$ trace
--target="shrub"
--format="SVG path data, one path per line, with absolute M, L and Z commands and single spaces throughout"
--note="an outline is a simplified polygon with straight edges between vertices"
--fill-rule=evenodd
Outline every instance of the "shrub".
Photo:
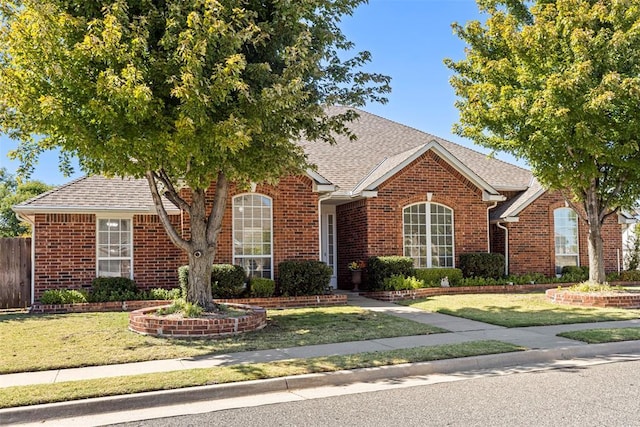
M 138 299 L 149 300 L 175 300 L 181 297 L 181 288 L 176 288 L 169 290 L 161 288 L 155 288 L 149 290 L 145 292 L 141 292 Z
M 198 305 L 186 301 L 180 298 L 176 300 L 168 307 L 162 308 L 157 310 L 157 314 L 162 315 L 167 315 L 171 314 L 178 313 L 182 314 L 184 318 L 194 318 L 199 317 L 203 314 L 204 309 Z
M 464 277 L 478 277 L 499 279 L 504 276 L 505 266 L 505 259 L 502 254 L 494 253 L 466 253 L 459 256 L 459 267 L 462 271 Z
M 87 302 L 87 295 L 83 291 L 64 289 L 62 290 L 48 290 L 44 292 L 40 298 L 40 302 L 43 304 L 62 304 L 83 303 Z
M 392 256 L 381 256 L 379 257 L 371 257 L 367 262 L 367 268 L 369 287 L 372 290 L 383 290 L 385 285 L 384 284 L 385 279 L 391 278 L 393 276 L 409 277 L 414 275 L 413 261 L 410 257 Z
M 137 287 L 134 281 L 130 279 L 122 277 L 98 277 L 92 281 L 92 288 L 89 297 L 91 302 L 98 302 L 119 301 L 132 300 L 137 299 L 138 292 Z
M 589 276 L 589 268 L 585 266 L 564 266 L 561 271 L 561 277 L 562 281 L 567 282 L 582 282 L 588 280 Z
M 461 270 L 456 268 L 428 268 L 426 269 L 415 269 L 415 277 L 424 282 L 424 287 L 437 287 L 441 286 L 441 280 L 445 277 L 447 277 L 451 286 L 458 286 L 463 277 Z
M 212 282 L 212 293 L 214 298 L 237 298 L 245 291 L 246 275 L 244 268 L 238 265 L 224 264 L 214 264 L 212 267 L 212 274 L 211 278 Z
M 640 281 L 640 270 L 625 270 L 627 271 L 622 271 L 620 274 L 620 280 L 623 281 Z
M 394 275 L 390 277 L 385 279 L 382 290 L 389 291 L 409 290 L 418 289 L 424 287 L 424 282 L 421 280 L 419 280 L 412 276 L 406 278 L 400 275 Z
M 324 263 L 320 261 L 304 261 L 290 260 L 279 263 L 279 287 L 280 293 L 284 296 L 318 295 L 329 293 L 329 286 L 332 273 L 332 269 Z
M 213 298 L 235 298 L 241 296 L 245 290 L 246 274 L 243 268 L 239 265 L 223 264 L 214 264 L 212 267 L 211 281 L 212 287 L 212 294 Z M 187 294 L 189 270 L 189 265 L 178 267 L 178 279 L 183 298 L 186 298 Z
M 264 298 L 272 297 L 275 293 L 275 281 L 266 278 L 256 277 L 251 278 L 249 283 L 250 295 L 251 297 Z

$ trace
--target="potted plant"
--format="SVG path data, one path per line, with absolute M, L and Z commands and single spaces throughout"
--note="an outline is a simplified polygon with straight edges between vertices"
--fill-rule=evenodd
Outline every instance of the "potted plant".
M 354 286 L 352 291 L 359 292 L 358 286 L 362 283 L 362 270 L 365 266 L 365 262 L 361 260 L 353 261 L 349 263 L 347 267 L 351 272 L 352 277 L 351 278 L 352 283 Z

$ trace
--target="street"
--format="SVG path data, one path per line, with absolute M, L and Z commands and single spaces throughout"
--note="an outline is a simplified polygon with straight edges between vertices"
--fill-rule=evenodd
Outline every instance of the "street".
M 120 426 L 198 426 L 202 425 L 241 426 L 259 425 L 264 426 L 426 426 L 640 426 L 640 361 L 634 361 L 494 376 L 486 375 L 469 379 L 447 381 L 411 387 L 271 404 L 128 423 Z M 261 395 L 254 398 L 266 402 Z

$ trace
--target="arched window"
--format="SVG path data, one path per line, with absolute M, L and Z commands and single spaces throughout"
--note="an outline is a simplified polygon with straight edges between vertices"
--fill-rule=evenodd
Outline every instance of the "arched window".
M 444 267 L 454 267 L 454 244 L 453 211 L 446 206 L 434 203 L 421 203 L 404 207 L 403 212 L 403 223 L 404 255 L 410 257 L 414 260 L 414 267 L 419 268 Z
M 233 197 L 233 263 L 243 266 L 248 275 L 267 278 L 272 278 L 272 264 L 273 260 L 272 237 L 272 201 L 269 197 L 258 194 L 244 194 Z
M 573 209 L 569 208 L 559 208 L 554 211 L 555 258 L 555 264 L 556 274 L 561 274 L 563 266 L 579 266 L 578 221 L 577 215 Z

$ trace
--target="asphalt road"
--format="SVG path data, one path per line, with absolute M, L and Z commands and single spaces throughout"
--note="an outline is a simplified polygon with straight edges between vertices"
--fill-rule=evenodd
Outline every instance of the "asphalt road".
M 624 426 L 640 426 L 640 361 L 633 361 L 497 376 L 486 375 L 476 378 L 397 389 L 248 407 L 124 424 L 120 426 L 254 426 L 374 426 Z

